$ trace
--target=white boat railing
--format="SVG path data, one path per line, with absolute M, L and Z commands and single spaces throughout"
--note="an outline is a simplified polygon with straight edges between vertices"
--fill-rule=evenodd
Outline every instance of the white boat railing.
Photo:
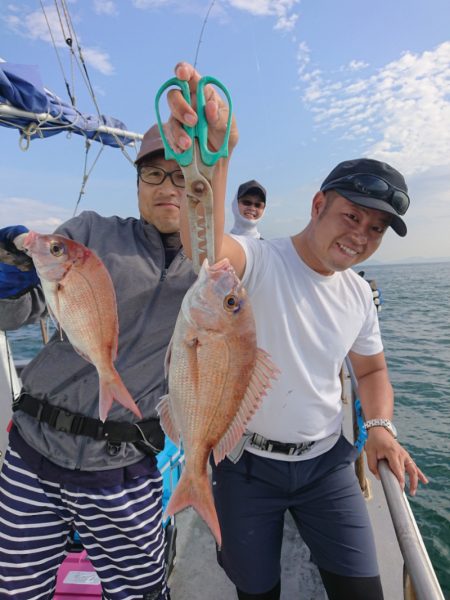
M 34 121 L 33 128 L 33 133 L 38 132 L 41 127 L 44 128 L 46 123 L 54 125 L 60 125 L 62 129 L 70 130 L 71 126 L 70 123 L 62 123 L 60 119 L 52 116 L 48 113 L 34 113 L 22 110 L 5 103 L 0 103 L 0 116 L 26 119 Z M 104 125 L 98 125 L 94 130 L 100 133 L 103 133 L 115 136 L 119 138 L 124 138 L 136 141 L 141 141 L 144 135 L 130 131 L 124 130 L 119 128 L 115 128 Z
M 406 596 L 408 592 L 405 588 L 405 598 L 421 600 L 445 600 L 445 599 L 413 514 L 408 501 L 404 493 L 401 489 L 397 479 L 389 467 L 387 461 L 383 459 L 378 462 L 378 467 L 384 492 L 393 523 L 397 538 L 404 561 L 407 576 L 411 578 L 414 595 Z

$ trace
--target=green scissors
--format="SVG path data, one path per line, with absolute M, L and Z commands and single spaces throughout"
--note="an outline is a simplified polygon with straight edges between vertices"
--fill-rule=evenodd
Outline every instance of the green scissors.
M 232 115 L 232 103 L 230 95 L 226 87 L 216 79 L 210 76 L 205 76 L 199 80 L 197 88 L 197 105 L 198 123 L 193 127 L 183 126 L 192 142 L 191 147 L 183 152 L 177 153 L 171 148 L 165 135 L 159 111 L 160 98 L 164 91 L 170 87 L 179 87 L 185 100 L 192 106 L 189 87 L 188 83 L 175 77 L 170 79 L 161 86 L 157 93 L 155 100 L 155 107 L 159 129 L 164 146 L 166 160 L 174 159 L 179 165 L 183 172 L 185 180 L 189 223 L 192 251 L 193 270 L 198 273 L 200 269 L 200 256 L 205 254 L 210 264 L 215 264 L 214 239 L 213 203 L 213 195 L 211 183 L 215 165 L 220 158 L 228 156 L 228 145 Z M 204 88 L 209 82 L 222 90 L 228 100 L 229 112 L 226 131 L 222 145 L 216 152 L 208 150 L 208 125 L 205 115 L 205 99 Z M 198 211 L 200 205 L 202 212 Z

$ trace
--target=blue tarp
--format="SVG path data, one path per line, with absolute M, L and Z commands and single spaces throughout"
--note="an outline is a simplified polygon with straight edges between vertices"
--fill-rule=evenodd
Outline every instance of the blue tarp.
M 43 87 L 37 65 L 23 65 L 4 62 L 0 64 L 0 103 L 9 105 L 13 108 L 32 113 L 45 113 L 56 119 L 59 123 L 39 122 L 36 118 L 6 115 L 0 110 L 0 125 L 19 129 L 22 131 L 29 126 L 39 125 L 38 131 L 31 128 L 29 138 L 48 137 L 64 131 L 70 131 L 115 147 L 121 146 L 113 135 L 97 131 L 100 125 L 127 131 L 124 123 L 112 117 L 92 115 L 82 113 L 72 106 L 64 102 L 57 96 Z M 125 145 L 134 141 L 129 138 L 119 136 L 121 143 Z

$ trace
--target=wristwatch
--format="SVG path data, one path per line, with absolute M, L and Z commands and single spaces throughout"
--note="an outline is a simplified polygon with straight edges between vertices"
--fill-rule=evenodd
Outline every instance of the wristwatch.
M 390 420 L 386 419 L 379 418 L 377 419 L 372 419 L 364 422 L 364 427 L 366 431 L 373 427 L 382 427 L 389 431 L 394 438 L 397 439 L 397 431 L 395 426 Z

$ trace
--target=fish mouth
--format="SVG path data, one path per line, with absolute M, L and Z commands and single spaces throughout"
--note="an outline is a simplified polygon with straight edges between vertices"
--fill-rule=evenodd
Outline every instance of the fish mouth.
M 33 246 L 37 236 L 36 232 L 33 231 L 29 231 L 26 235 L 22 242 L 23 249 L 28 253 L 31 251 L 32 247 Z
M 242 289 L 242 284 L 240 280 L 237 276 L 234 268 L 229 259 L 226 257 L 210 266 L 206 258 L 205 261 L 205 272 L 214 280 L 220 281 L 221 276 L 226 275 L 227 287 L 231 288 L 231 291 L 238 292 Z
M 210 266 L 206 258 L 207 265 L 206 266 L 208 270 L 212 272 L 216 272 L 225 270 L 234 272 L 234 269 L 231 264 L 228 258 L 226 257 Z

